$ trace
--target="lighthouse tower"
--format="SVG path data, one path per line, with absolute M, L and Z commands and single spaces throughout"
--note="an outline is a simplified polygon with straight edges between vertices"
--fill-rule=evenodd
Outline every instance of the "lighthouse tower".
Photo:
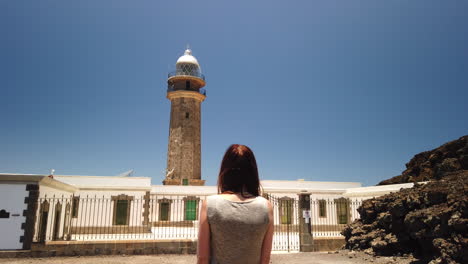
M 201 180 L 201 104 L 206 97 L 205 89 L 201 89 L 205 86 L 205 77 L 201 72 L 201 68 L 197 60 L 192 54 L 191 50 L 187 49 L 184 54 L 176 61 L 176 70 L 168 74 L 168 81 L 167 97 L 171 102 L 171 107 L 167 161 L 166 177 L 162 184 L 167 185 L 204 185 L 205 180 Z

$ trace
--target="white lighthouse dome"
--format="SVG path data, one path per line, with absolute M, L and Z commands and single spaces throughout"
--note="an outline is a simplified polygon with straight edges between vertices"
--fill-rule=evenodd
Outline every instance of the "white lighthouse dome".
M 177 60 L 176 65 L 179 64 L 183 64 L 187 63 L 190 64 L 194 64 L 200 68 L 200 66 L 196 58 L 192 55 L 192 51 L 190 49 L 186 49 L 183 55 Z
M 175 70 L 168 74 L 168 84 L 171 88 L 170 89 L 182 89 L 186 90 L 189 89 L 193 89 L 197 90 L 205 86 L 205 78 L 201 71 L 200 66 L 196 58 L 192 55 L 192 51 L 187 47 L 184 54 L 177 60 Z M 177 87 L 173 88 L 172 87 Z

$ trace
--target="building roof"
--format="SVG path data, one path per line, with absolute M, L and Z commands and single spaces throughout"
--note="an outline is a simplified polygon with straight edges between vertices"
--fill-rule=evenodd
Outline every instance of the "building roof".
M 63 187 L 69 186 L 76 190 L 87 190 L 104 191 L 108 190 L 137 191 L 151 191 L 152 194 L 209 195 L 217 194 L 217 186 L 200 186 L 166 185 L 151 185 L 151 177 L 133 177 L 111 176 L 91 176 L 69 175 L 54 175 L 52 180 Z M 352 187 L 353 191 L 349 191 L 349 196 L 353 193 L 365 193 L 371 191 L 370 187 L 361 187 L 361 183 L 355 182 L 327 182 L 299 180 L 295 181 L 279 180 L 264 180 L 260 182 L 265 193 L 299 193 L 303 192 L 318 193 L 324 193 L 343 194 Z M 18 180 L 40 181 L 49 175 L 15 174 L 18 178 L 14 178 Z M 8 175 L 15 175 L 13 174 L 0 174 L 0 180 Z M 401 187 L 393 187 L 399 189 Z
M 151 178 L 147 177 L 136 177 L 114 176 L 89 176 L 67 175 L 54 175 L 54 178 L 58 180 L 77 187 L 81 190 L 91 190 L 95 189 L 102 190 L 113 190 L 117 189 L 122 190 L 145 190 L 149 191 L 151 188 Z
M 326 192 L 344 192 L 346 189 L 351 188 L 361 187 L 361 183 L 357 182 L 331 182 L 311 181 L 299 180 L 295 181 L 279 180 L 262 180 L 261 184 L 265 191 L 286 192 L 317 192 L 321 193 Z
M 350 188 L 345 191 L 344 196 L 349 197 L 366 197 L 379 196 L 393 192 L 396 192 L 403 188 L 410 188 L 414 186 L 414 183 L 405 183 L 403 184 L 397 184 L 385 185 L 373 186 L 354 188 Z M 427 183 L 425 182 L 421 182 L 422 184 Z
M 5 183 L 22 183 L 26 184 L 35 183 L 41 185 L 48 186 L 57 189 L 72 192 L 78 191 L 78 188 L 74 186 L 55 179 L 55 177 L 50 177 L 50 175 L 26 174 L 4 173 L 0 173 L 0 182 Z
M 355 182 L 327 182 L 305 181 L 297 181 L 265 180 L 261 182 L 263 190 L 268 193 L 271 192 L 294 193 L 306 192 L 323 193 L 343 193 L 348 188 L 360 187 L 362 184 Z M 217 186 L 194 186 L 172 185 L 153 185 L 151 189 L 151 194 L 171 194 L 190 195 L 188 194 L 197 195 L 210 195 L 217 194 Z
M 217 194 L 217 186 L 194 186 L 174 185 L 153 185 L 151 189 L 151 193 L 154 194 L 162 194 L 162 195 L 166 194 L 195 195 L 212 195 Z

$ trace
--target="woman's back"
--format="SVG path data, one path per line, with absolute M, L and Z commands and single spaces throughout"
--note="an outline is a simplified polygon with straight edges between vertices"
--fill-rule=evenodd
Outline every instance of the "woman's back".
M 252 150 L 245 145 L 233 144 L 225 152 L 218 177 L 218 195 L 208 197 L 206 202 L 202 203 L 200 212 L 197 260 L 199 264 L 217 263 L 224 264 L 269 264 L 273 235 L 273 210 L 270 203 L 265 199 L 260 197 L 261 189 L 256 160 Z M 256 198 L 247 200 L 245 195 Z
M 262 243 L 269 225 L 269 210 L 268 201 L 260 196 L 253 199 L 245 201 L 232 201 L 225 199 L 220 195 L 207 197 L 207 215 L 211 236 L 211 255 L 212 253 L 211 263 L 220 263 L 224 264 L 235 263 L 256 264 L 260 263 Z

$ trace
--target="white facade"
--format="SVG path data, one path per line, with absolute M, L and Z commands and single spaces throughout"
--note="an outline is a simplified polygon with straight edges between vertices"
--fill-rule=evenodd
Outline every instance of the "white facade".
M 94 176 L 77 176 L 55 175 L 51 177 L 42 175 L 0 174 L 0 208 L 18 216 L 7 221 L 0 218 L 0 226 L 2 233 L 0 240 L 0 249 L 15 249 L 23 247 L 18 238 L 22 235 L 21 223 L 25 220 L 21 213 L 27 208 L 23 198 L 28 196 L 25 187 L 27 182 L 34 182 L 39 185 L 39 196 L 37 202 L 34 241 L 63 240 L 79 240 L 140 239 L 189 238 L 196 239 L 200 204 L 209 195 L 218 194 L 217 186 L 193 186 L 151 185 L 151 177 Z M 278 238 L 286 227 L 296 230 L 303 213 L 298 210 L 298 199 L 300 194 L 310 194 L 310 221 L 314 237 L 330 237 L 339 236 L 339 232 L 344 225 L 359 217 L 356 210 L 361 200 L 412 187 L 412 184 L 405 184 L 363 187 L 358 182 L 319 182 L 299 180 L 293 181 L 261 180 L 263 193 L 269 195 L 274 208 L 275 233 Z
M 76 188 L 53 179 L 44 175 L 6 174 L 0 174 L 0 229 L 2 234 L 0 237 L 0 249 L 22 249 L 26 240 L 25 235 L 25 230 L 28 229 L 28 225 L 34 226 L 34 230 L 38 228 L 38 223 L 28 223 L 26 215 L 31 215 L 30 220 L 39 214 L 39 207 L 36 211 L 28 209 L 28 205 L 36 205 L 40 195 L 51 195 L 71 197 Z M 31 191 L 39 195 L 35 196 L 31 196 Z M 63 217 L 58 222 L 63 224 Z M 47 228 L 50 229 L 49 225 Z
M 52 234 L 57 237 L 60 237 L 63 233 L 65 228 L 67 228 L 70 220 L 69 215 L 70 201 L 74 194 L 78 189 L 75 187 L 49 177 L 44 177 L 43 179 L 39 184 L 39 197 L 37 205 L 36 213 L 35 230 L 45 229 L 45 232 Z M 34 238 L 38 240 L 38 237 Z
M 0 210 L 3 210 L 4 216 L 0 218 L 0 229 L 2 234 L 0 237 L 0 249 L 22 249 L 22 242 L 20 242 L 20 237 L 24 235 L 24 231 L 21 227 L 21 224 L 25 222 L 25 216 L 23 216 L 23 210 L 25 210 L 27 206 L 24 202 L 24 198 L 27 197 L 26 183 L 9 183 L 9 184 L 0 184 L 0 193 L 2 198 L 0 200 Z

